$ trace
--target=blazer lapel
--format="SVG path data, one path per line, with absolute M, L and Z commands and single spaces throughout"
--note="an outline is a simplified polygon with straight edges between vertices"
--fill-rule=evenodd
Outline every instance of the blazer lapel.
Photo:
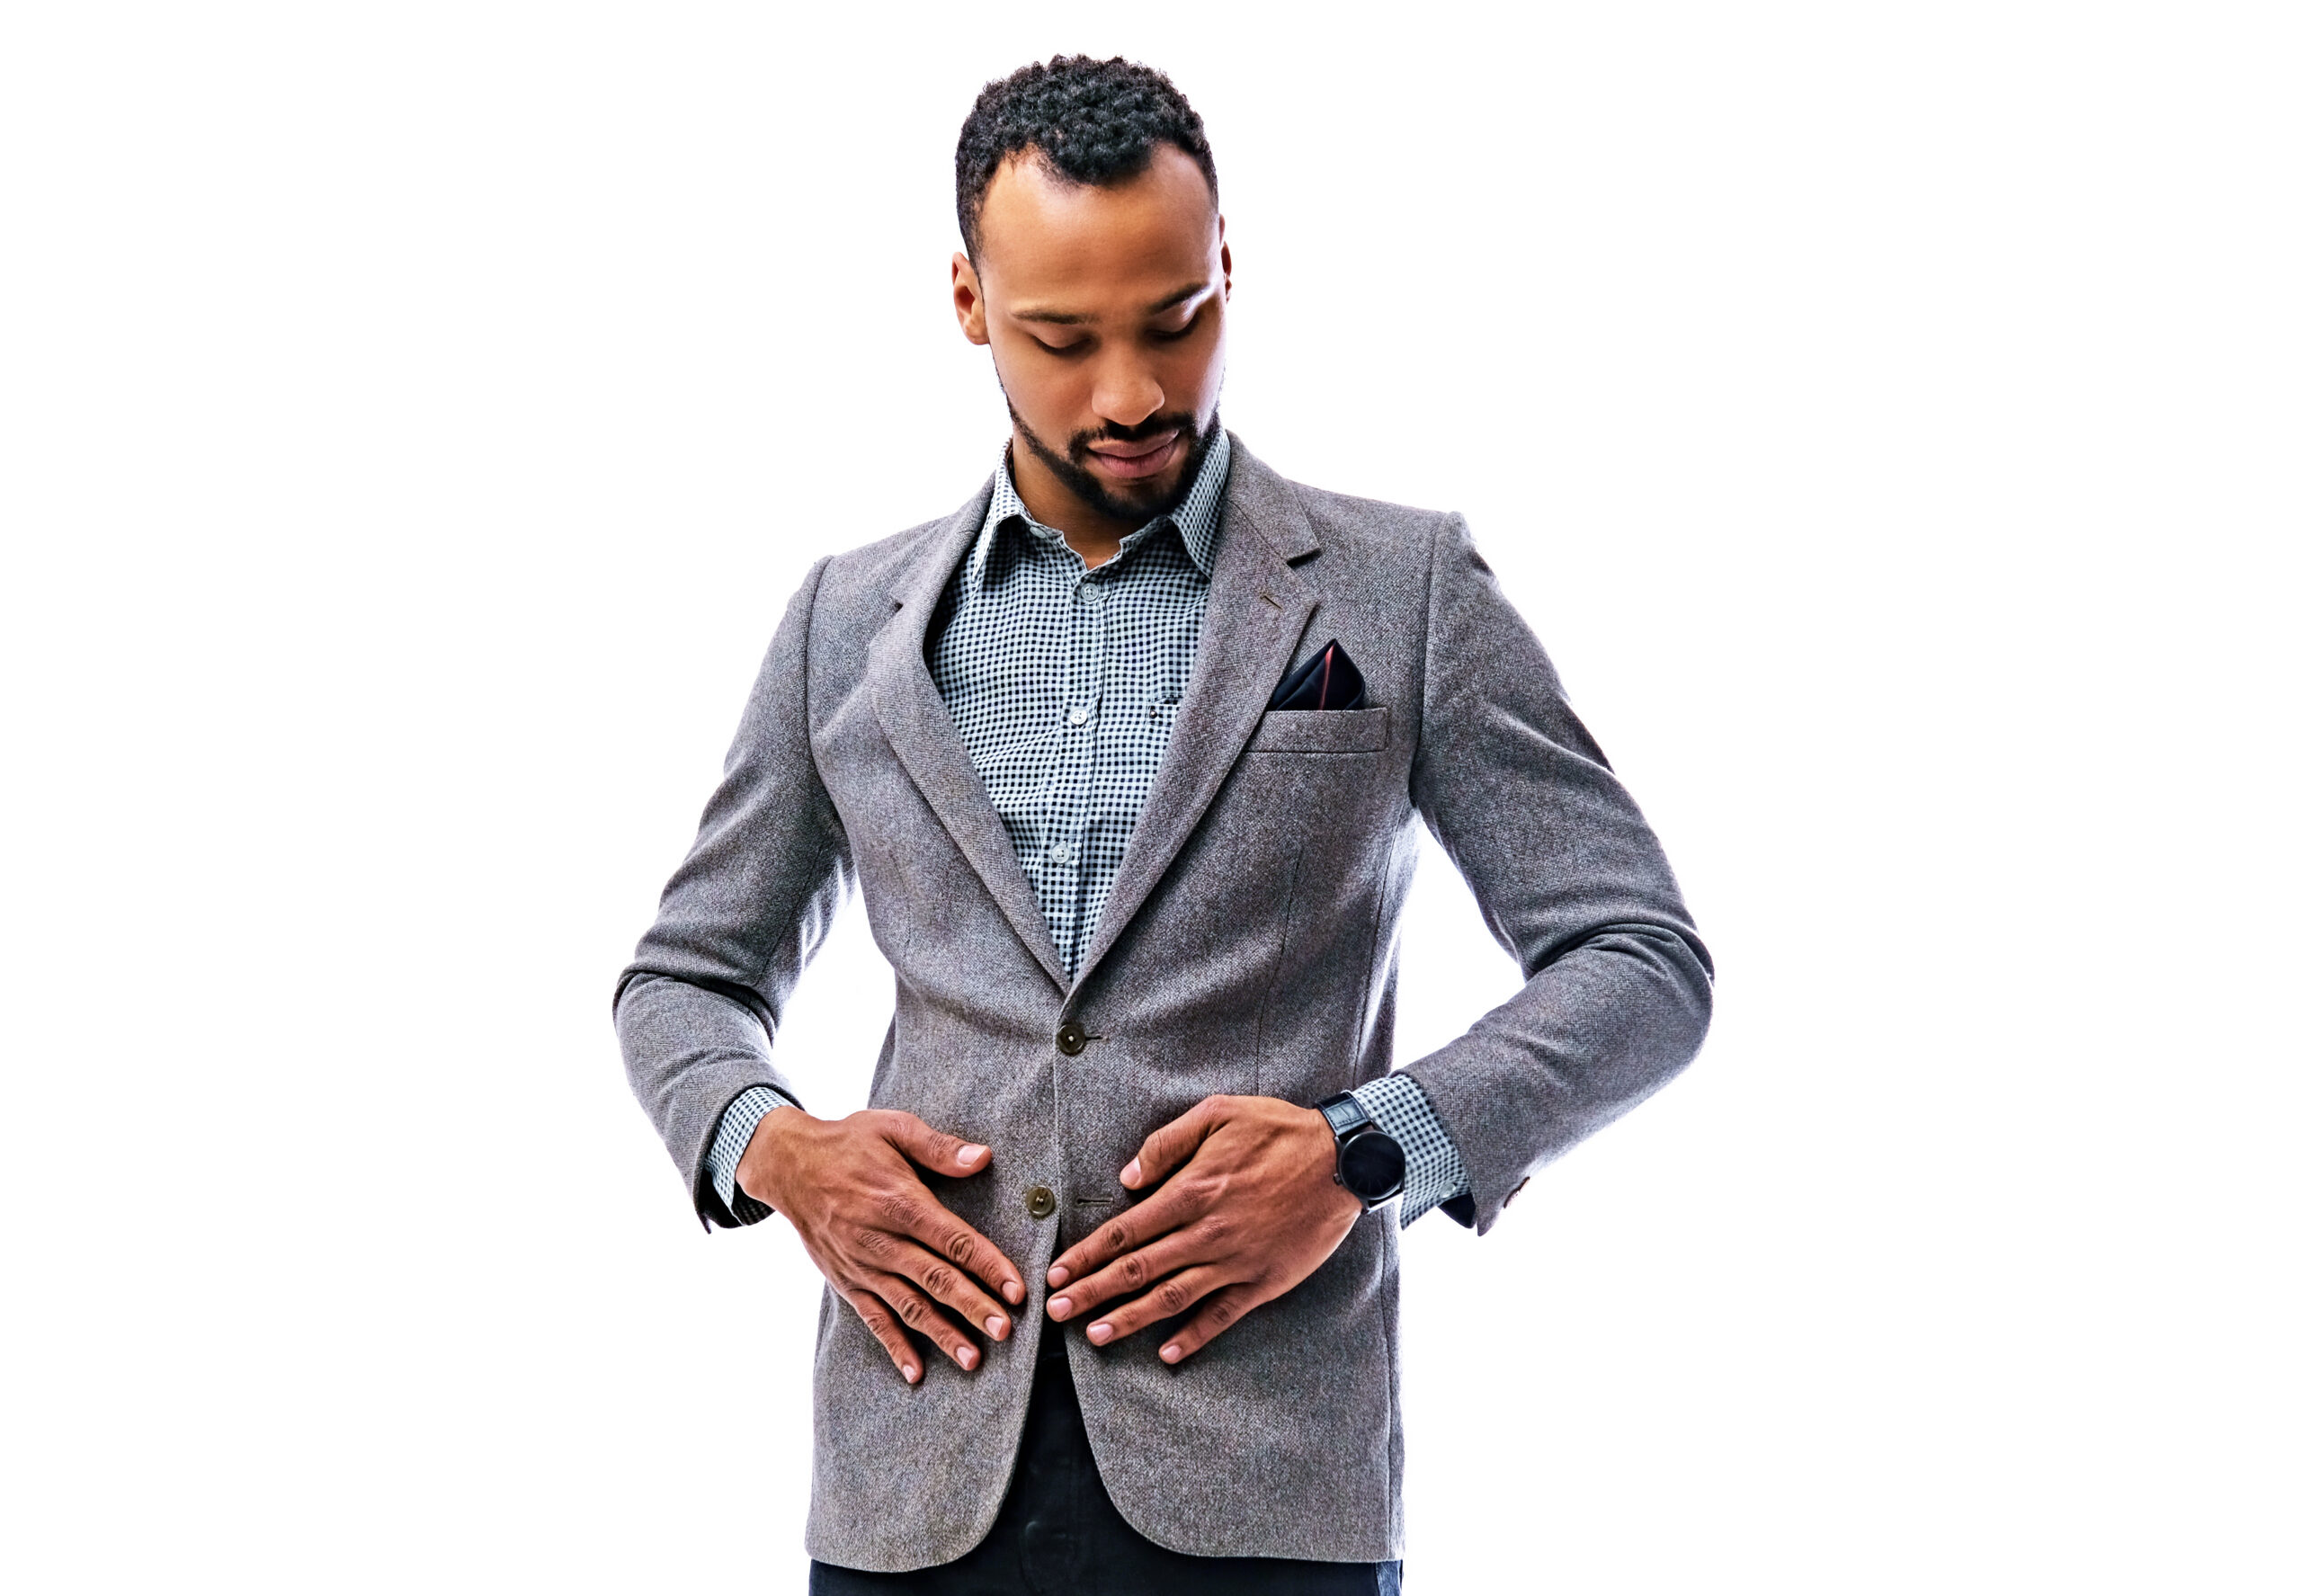
M 1318 550 L 1319 540 L 1287 483 L 1247 453 L 1233 436 L 1234 453 L 1197 659 L 1169 744 L 1072 989 L 1078 991 L 1164 874 L 1243 752 L 1317 606 L 1317 594 L 1289 564 Z
M 1059 987 L 1067 981 L 1031 887 L 1014 854 L 1013 847 L 927 668 L 924 652 L 927 631 L 947 583 L 978 536 L 992 489 L 987 483 L 966 507 L 941 526 L 929 541 L 929 550 L 895 595 L 897 611 L 870 643 L 866 670 L 873 710 L 896 755 L 1022 941 Z

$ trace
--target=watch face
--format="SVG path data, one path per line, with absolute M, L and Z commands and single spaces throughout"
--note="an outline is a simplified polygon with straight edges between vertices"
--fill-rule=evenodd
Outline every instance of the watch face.
M 1403 1184 L 1406 1164 L 1403 1150 L 1395 1139 L 1380 1131 L 1371 1130 L 1353 1137 L 1340 1149 L 1338 1169 L 1345 1187 L 1365 1202 L 1378 1202 L 1393 1195 Z

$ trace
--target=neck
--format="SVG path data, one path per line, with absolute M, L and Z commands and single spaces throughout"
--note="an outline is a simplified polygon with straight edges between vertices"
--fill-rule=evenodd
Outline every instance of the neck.
M 1046 467 L 1018 432 L 1009 452 L 1011 477 L 1018 495 L 1034 520 L 1062 533 L 1066 544 L 1092 569 L 1116 557 L 1121 540 L 1141 523 L 1114 519 L 1081 497 Z

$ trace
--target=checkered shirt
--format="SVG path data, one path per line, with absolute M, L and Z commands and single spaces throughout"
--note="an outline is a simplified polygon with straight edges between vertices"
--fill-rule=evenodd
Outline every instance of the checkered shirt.
M 1115 557 L 1091 570 L 1057 531 L 1034 521 L 1022 502 L 1003 459 L 980 535 L 943 595 L 929 651 L 928 668 L 1030 881 L 1066 973 L 1076 975 L 1162 761 L 1195 659 L 1231 450 L 1227 433 L 1218 432 L 1182 504 L 1124 538 Z M 1394 1074 L 1358 1089 L 1352 1095 L 1408 1155 L 1402 1223 L 1468 1190 L 1462 1159 L 1412 1077 Z M 790 1100 L 762 1084 L 747 1089 L 726 1110 L 706 1161 L 716 1190 L 739 1222 L 754 1223 L 768 1210 L 735 1186 L 735 1169 L 760 1119 Z

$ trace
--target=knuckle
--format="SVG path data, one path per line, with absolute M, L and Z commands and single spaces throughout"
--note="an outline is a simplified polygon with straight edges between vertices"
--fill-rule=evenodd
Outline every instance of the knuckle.
M 923 1276 L 921 1283 L 930 1293 L 939 1297 L 943 1297 L 952 1290 L 957 1281 L 956 1272 L 947 1265 L 937 1264 L 929 1268 Z
M 944 1250 L 950 1258 L 963 1268 L 970 1266 L 977 1252 L 977 1239 L 968 1232 L 959 1232 L 949 1240 Z
M 1129 1230 L 1124 1224 L 1113 1223 L 1103 1233 L 1102 1248 L 1108 1253 L 1122 1251 L 1129 1244 Z
M 926 1317 L 927 1310 L 924 1301 L 916 1296 L 906 1294 L 897 1305 L 897 1311 L 905 1324 L 915 1328 L 919 1326 Z
M 1234 1302 L 1226 1293 L 1209 1302 L 1207 1308 L 1208 1316 L 1218 1326 L 1227 1327 L 1232 1324 L 1237 1315 Z
M 1147 1266 L 1140 1254 L 1131 1254 L 1120 1262 L 1120 1269 L 1122 1278 L 1130 1288 L 1143 1284 L 1147 1277 Z
M 1176 1314 L 1190 1304 L 1190 1293 L 1179 1281 L 1170 1279 L 1160 1286 L 1154 1295 L 1158 1305 L 1166 1315 Z

